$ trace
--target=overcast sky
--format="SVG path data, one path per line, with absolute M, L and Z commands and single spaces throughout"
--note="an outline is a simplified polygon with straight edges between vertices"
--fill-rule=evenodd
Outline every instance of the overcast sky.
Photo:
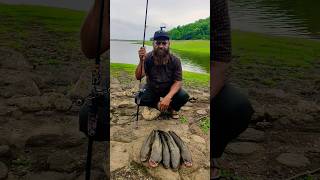
M 153 36 L 154 31 L 158 30 L 161 24 L 165 24 L 168 30 L 179 25 L 187 24 L 193 22 L 197 20 L 206 18 L 210 16 L 210 0 L 149 0 L 148 14 L 147 25 L 147 33 L 146 38 L 148 39 Z M 114 39 L 142 39 L 143 37 L 144 20 L 145 14 L 146 0 L 110 0 L 111 38 Z

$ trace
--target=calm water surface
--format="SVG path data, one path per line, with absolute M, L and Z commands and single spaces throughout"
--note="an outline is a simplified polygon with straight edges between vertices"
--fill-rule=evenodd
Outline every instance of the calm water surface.
M 230 14 L 233 28 L 245 31 L 257 32 L 275 35 L 300 37 L 316 39 L 320 39 L 320 0 L 229 0 Z
M 134 64 L 138 64 L 139 60 L 138 56 L 138 52 L 139 48 L 143 45 L 138 44 L 134 44 L 134 42 L 130 41 L 111 41 L 110 46 L 111 44 L 110 51 L 110 56 L 111 62 L 121 63 Z M 198 64 L 191 59 L 188 59 L 184 57 L 182 57 L 178 54 L 176 54 L 181 60 L 182 65 L 182 69 L 187 71 L 205 73 L 207 72 L 206 68 L 201 66 L 202 65 Z M 153 47 L 151 46 L 146 46 L 147 52 L 152 51 Z

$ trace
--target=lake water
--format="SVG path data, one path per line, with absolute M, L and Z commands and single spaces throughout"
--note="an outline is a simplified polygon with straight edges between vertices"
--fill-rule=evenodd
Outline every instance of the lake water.
M 230 0 L 229 3 L 231 20 L 233 29 L 238 29 L 244 31 L 258 32 L 263 33 L 275 35 L 287 36 L 291 36 L 315 39 L 320 39 L 320 25 L 319 21 L 320 17 L 320 0 Z
M 110 56 L 111 62 L 121 63 L 134 64 L 138 64 L 139 60 L 138 53 L 139 48 L 143 45 L 139 44 L 136 44 L 135 45 L 133 41 L 111 41 L 110 44 Z M 206 68 L 200 65 L 202 64 L 198 64 L 192 60 L 185 57 L 182 57 L 178 54 L 174 54 L 180 57 L 182 65 L 182 69 L 186 71 L 196 72 L 205 73 L 207 72 L 207 68 Z M 146 46 L 147 52 L 152 51 L 153 47 L 151 46 Z

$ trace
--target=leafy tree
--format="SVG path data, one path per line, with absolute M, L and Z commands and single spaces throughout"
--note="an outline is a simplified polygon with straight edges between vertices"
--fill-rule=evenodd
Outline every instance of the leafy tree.
M 198 39 L 209 40 L 210 38 L 210 17 L 207 18 L 198 20 L 193 23 L 188 24 L 184 25 L 179 25 L 168 32 L 170 35 L 171 39 L 176 40 L 194 40 Z

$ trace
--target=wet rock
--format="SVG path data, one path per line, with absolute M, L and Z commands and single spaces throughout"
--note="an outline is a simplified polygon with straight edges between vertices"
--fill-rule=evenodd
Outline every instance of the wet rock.
M 80 167 L 82 167 L 81 166 L 80 162 L 76 159 L 74 159 L 78 156 L 74 156 L 74 154 L 67 151 L 57 151 L 59 152 L 52 153 L 48 158 L 47 162 L 49 165 L 49 169 L 52 170 L 62 172 L 71 172 Z
M 0 161 L 0 180 L 5 180 L 7 178 L 8 174 L 8 167 L 4 163 Z
M 289 153 L 282 153 L 284 154 L 280 154 L 276 159 L 278 162 L 289 167 L 304 167 L 311 163 L 310 162 L 308 158 L 306 158 L 303 154 Z
M 233 142 L 235 143 L 230 143 L 226 148 L 226 152 L 233 154 L 245 155 L 250 154 L 251 154 L 262 149 L 262 146 L 258 144 L 249 142 Z
M 256 130 L 252 128 L 249 128 L 243 132 L 238 138 L 239 140 L 243 141 L 260 142 L 264 141 L 265 137 L 265 133 L 262 131 Z
M 147 170 L 150 175 L 155 178 L 161 180 L 180 180 L 180 176 L 178 172 L 175 172 L 169 169 L 166 169 L 162 167 L 164 166 L 159 166 L 156 168 L 148 168 Z
M 66 111 L 70 109 L 72 105 L 72 101 L 66 98 L 58 98 L 54 103 L 55 108 L 59 111 Z
M 198 110 L 195 112 L 200 115 L 206 115 L 207 114 L 206 110 L 202 109 Z
M 126 143 L 121 143 L 113 141 L 111 141 L 110 144 L 110 171 L 112 172 L 116 170 L 129 165 L 129 157 L 128 148 L 127 150 L 128 144 Z
M 45 180 L 43 179 L 50 180 L 67 180 L 74 179 L 75 175 L 73 174 L 62 173 L 58 172 L 50 171 L 45 171 L 47 172 L 43 172 L 33 173 L 29 174 L 24 177 L 23 180 Z
M 154 120 L 159 117 L 159 116 L 161 113 L 160 111 L 154 108 L 146 107 L 145 106 L 142 112 L 142 115 L 145 120 Z

